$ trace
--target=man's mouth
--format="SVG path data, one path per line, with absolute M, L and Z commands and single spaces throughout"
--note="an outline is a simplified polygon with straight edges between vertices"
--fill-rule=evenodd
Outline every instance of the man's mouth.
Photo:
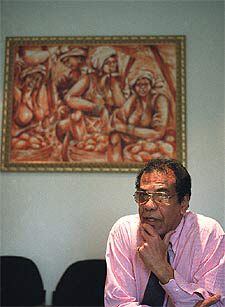
M 148 223 L 153 223 L 153 224 L 158 222 L 159 220 L 159 219 L 151 217 L 144 217 L 142 218 L 143 222 Z

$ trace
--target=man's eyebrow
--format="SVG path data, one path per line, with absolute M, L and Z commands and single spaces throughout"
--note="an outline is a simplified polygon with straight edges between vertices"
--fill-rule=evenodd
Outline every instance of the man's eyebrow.
M 171 191 L 169 189 L 165 188 L 159 188 L 154 191 L 155 192 L 161 192 L 168 193 Z
M 139 188 L 136 189 L 139 191 L 144 191 L 142 192 L 148 191 L 144 189 L 139 187 Z
M 161 187 L 161 188 L 156 189 L 156 192 L 169 192 L 169 190 L 170 189 L 166 188 Z
M 159 192 L 168 192 L 170 191 L 166 188 L 159 188 L 154 191 L 155 192 L 146 189 L 140 188 L 137 190 L 139 191 L 143 192 L 141 191 L 146 192 L 152 193 Z

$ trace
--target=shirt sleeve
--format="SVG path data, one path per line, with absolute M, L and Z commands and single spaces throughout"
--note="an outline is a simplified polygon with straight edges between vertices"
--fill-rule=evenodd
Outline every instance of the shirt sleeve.
M 175 306 L 188 306 L 192 307 L 200 300 L 205 299 L 214 294 L 220 294 L 221 296 L 220 301 L 213 305 L 220 307 L 225 306 L 225 280 L 224 276 L 225 268 L 225 239 L 224 234 L 218 238 L 214 238 L 208 245 L 203 254 L 203 257 L 200 265 L 197 269 L 193 277 L 193 281 L 191 282 L 186 281 L 182 276 L 182 274 L 174 270 L 174 279 L 172 279 L 166 284 L 162 286 L 169 296 Z
M 144 307 L 146 305 L 140 305 L 140 302 L 137 301 L 137 292 L 135 280 L 131 258 L 130 253 L 130 247 L 129 236 L 126 229 L 122 229 L 122 227 L 114 227 L 110 233 L 108 239 L 106 253 L 107 271 L 107 275 L 105 287 L 105 307 L 120 307 L 127 306 L 131 307 L 140 306 Z

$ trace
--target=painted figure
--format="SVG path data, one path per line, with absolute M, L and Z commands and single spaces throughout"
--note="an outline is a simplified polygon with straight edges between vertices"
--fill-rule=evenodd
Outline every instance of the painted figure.
M 111 120 L 112 132 L 110 137 L 111 145 L 109 153 L 109 160 L 115 162 L 124 161 L 124 155 L 126 155 L 128 159 L 138 162 L 142 162 L 149 159 L 153 153 L 158 151 L 157 145 L 152 142 L 161 141 L 165 135 L 169 118 L 169 99 L 163 94 L 153 94 L 152 91 L 155 86 L 155 79 L 153 75 L 150 71 L 139 71 L 129 83 L 131 90 L 131 95 L 122 107 L 114 111 Z M 128 147 L 123 150 L 126 144 L 133 144 Z M 162 144 L 158 142 L 158 146 L 162 146 Z M 143 154 L 139 153 L 143 150 Z
M 107 46 L 102 46 L 96 48 L 95 52 L 91 55 L 91 62 L 92 66 L 95 70 L 97 77 L 97 85 L 98 91 L 104 101 L 104 103 L 109 112 L 112 113 L 116 108 L 120 107 L 124 104 L 125 100 L 123 89 L 123 76 L 119 72 L 118 56 L 115 49 L 111 47 Z
M 104 106 L 104 102 L 96 90 L 96 83 L 93 75 L 86 65 L 87 50 L 80 48 L 74 48 L 61 55 L 59 65 L 60 69 L 56 70 L 55 74 L 59 80 L 56 82 L 61 104 L 65 106 L 62 119 L 60 114 L 60 119 L 56 126 L 56 135 L 63 145 L 62 150 L 62 156 L 64 161 L 68 161 L 70 159 L 68 155 L 68 148 L 71 140 L 76 141 L 75 146 L 81 147 L 86 148 L 84 138 L 91 134 L 99 132 L 103 130 L 107 131 L 108 119 L 109 119 L 107 110 Z M 65 113 L 68 116 L 65 118 Z

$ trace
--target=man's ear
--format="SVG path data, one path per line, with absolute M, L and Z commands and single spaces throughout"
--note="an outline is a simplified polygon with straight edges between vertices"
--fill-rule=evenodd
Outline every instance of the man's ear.
M 186 212 L 189 206 L 190 197 L 189 195 L 185 195 L 182 201 L 181 202 L 181 213 L 183 216 Z

